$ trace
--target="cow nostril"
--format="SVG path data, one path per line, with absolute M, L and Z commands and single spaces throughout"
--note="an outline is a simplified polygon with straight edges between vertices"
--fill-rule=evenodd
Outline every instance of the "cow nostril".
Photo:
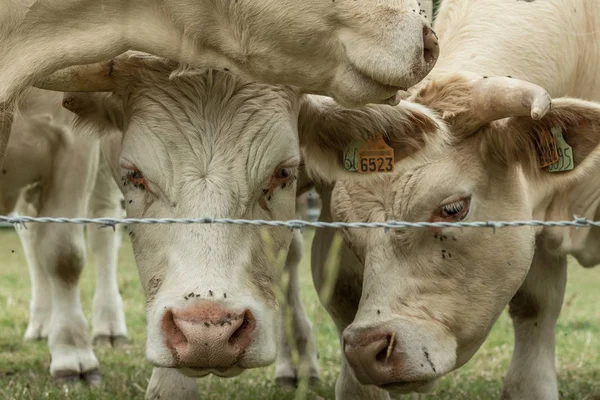
M 423 56 L 426 63 L 430 63 L 435 61 L 439 54 L 439 49 L 438 40 L 436 36 L 434 31 L 427 26 L 423 26 L 423 41 L 424 45 L 423 49 Z
M 162 330 L 166 338 L 167 345 L 172 348 L 182 343 L 188 342 L 187 341 L 186 337 L 176 324 L 175 319 L 173 312 L 169 309 L 162 318 L 161 325 Z
M 243 315 L 239 316 L 244 319 L 241 324 L 230 337 L 228 343 L 232 346 L 240 345 L 244 348 L 250 338 L 250 334 L 254 329 L 256 323 L 255 319 L 250 311 L 246 310 Z
M 375 358 L 377 363 L 381 363 L 385 364 L 391 356 L 393 351 L 394 351 L 395 340 L 395 333 L 394 333 L 390 335 L 387 335 L 386 345 L 383 349 L 378 352 Z

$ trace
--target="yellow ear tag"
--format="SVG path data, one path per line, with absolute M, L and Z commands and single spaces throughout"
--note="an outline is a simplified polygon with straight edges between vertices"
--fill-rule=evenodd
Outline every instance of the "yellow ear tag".
M 377 136 L 368 138 L 370 139 L 358 149 L 358 173 L 369 173 L 394 172 L 394 150 L 384 141 L 382 135 Z
M 562 129 L 559 127 L 553 127 L 551 130 L 553 137 L 556 142 L 556 146 L 558 155 L 558 160 L 554 163 L 548 166 L 548 172 L 556 172 L 569 171 L 574 168 L 574 157 L 572 147 L 568 145 L 564 138 L 562 134 Z

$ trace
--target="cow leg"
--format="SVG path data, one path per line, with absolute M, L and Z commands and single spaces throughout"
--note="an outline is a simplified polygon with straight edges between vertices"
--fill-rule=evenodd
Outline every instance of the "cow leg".
M 25 333 L 24 340 L 29 341 L 46 339 L 48 335 L 52 310 L 52 303 L 51 288 L 49 278 L 45 270 L 40 265 L 38 261 L 33 238 L 34 233 L 35 227 L 31 226 L 26 229 L 21 228 L 17 230 L 26 258 L 30 274 L 31 286 L 30 312 L 28 325 Z
M 83 379 L 92 384 L 97 384 L 100 380 L 99 365 L 89 339 L 88 326 L 80 303 L 79 278 L 84 265 L 86 250 L 83 224 L 40 224 L 37 228 L 34 244 L 40 266 L 47 273 L 50 283 L 52 299 L 52 313 L 48 341 L 51 355 L 50 372 L 58 383 L 69 383 Z M 88 138 L 74 138 L 74 143 L 57 152 L 53 169 L 53 184 L 44 189 L 40 211 L 41 216 L 81 217 L 88 215 L 88 206 L 97 172 L 98 153 L 98 144 Z
M 566 287 L 567 267 L 566 257 L 562 256 L 558 257 L 553 256 L 544 251 L 542 246 L 538 246 L 531 268 L 523 284 L 509 304 L 509 312 L 513 321 L 515 336 L 515 343 L 513 355 L 509 369 L 504 381 L 503 399 L 520 400 L 554 400 L 559 398 L 556 372 L 555 367 L 555 327 L 561 308 Z
M 196 379 L 188 377 L 178 372 L 176 369 L 154 367 L 151 378 L 146 391 L 145 398 L 147 400 L 169 399 L 188 400 L 196 400 L 200 397 Z
M 98 383 L 100 379 L 98 360 L 96 358 L 89 341 L 88 328 L 81 306 L 79 290 L 79 277 L 84 265 L 85 255 L 85 249 L 82 225 L 61 224 L 43 224 L 37 230 L 36 239 L 33 244 L 36 249 L 40 266 L 47 272 L 50 283 L 52 302 L 52 314 L 48 339 L 51 356 L 50 372 L 58 383 L 68 383 L 83 378 L 90 383 Z
M 89 226 L 87 231 L 90 245 L 95 261 L 97 278 L 92 313 L 92 341 L 94 345 L 119 347 L 128 343 L 128 337 L 122 298 L 119 292 L 117 274 L 118 251 L 120 246 L 122 230 L 118 224 L 114 230 L 107 227 Z M 90 199 L 90 215 L 94 218 L 103 217 L 120 218 L 122 214 L 121 199 L 119 190 L 115 183 L 105 162 L 101 159 L 99 165 L 99 169 L 94 190 Z
M 320 380 L 316 344 L 311 325 L 300 297 L 300 289 L 298 269 L 303 253 L 303 239 L 300 231 L 294 231 L 293 237 L 286 260 L 285 268 L 289 275 L 288 285 L 286 289 L 286 304 L 280 304 L 279 332 L 278 337 L 279 343 L 276 364 L 275 380 L 278 385 L 295 387 L 301 377 L 307 377 L 311 385 L 317 384 Z M 298 353 L 298 366 L 294 364 L 292 353 L 295 349 Z M 295 348 L 291 347 L 289 341 L 290 335 L 293 335 Z
M 31 286 L 31 295 L 29 320 L 25 335 L 23 340 L 29 341 L 46 339 L 48 335 L 52 310 L 52 301 L 50 281 L 46 271 L 40 265 L 35 245 L 37 229 L 41 225 L 35 224 L 30 224 L 26 227 L 21 227 L 16 230 L 24 251 L 30 274 Z M 19 215 L 35 216 L 39 215 L 41 188 L 38 184 L 34 186 L 23 190 L 15 206 L 14 212 Z

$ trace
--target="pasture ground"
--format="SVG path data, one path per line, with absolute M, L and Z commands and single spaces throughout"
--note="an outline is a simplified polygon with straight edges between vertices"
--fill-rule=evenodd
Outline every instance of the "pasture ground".
M 27 323 L 30 292 L 27 266 L 17 235 L 12 229 L 0 229 L 0 399 L 143 399 L 146 386 L 151 374 L 151 367 L 144 359 L 145 325 L 144 300 L 128 238 L 125 234 L 119 258 L 119 285 L 124 301 L 131 342 L 126 348 L 117 350 L 100 348 L 96 350 L 103 374 L 103 384 L 98 388 L 90 388 L 83 384 L 67 388 L 55 387 L 49 375 L 49 356 L 46 342 L 24 343 L 22 339 Z M 565 303 L 557 329 L 557 351 L 561 399 L 600 400 L 600 269 L 584 270 L 571 258 L 569 270 L 569 280 Z M 500 399 L 503 376 L 509 364 L 513 342 L 511 323 L 505 311 L 482 348 L 468 364 L 444 379 L 433 394 L 401 397 L 413 399 Z M 310 277 L 309 257 L 305 256 L 301 270 L 302 295 L 317 336 L 322 382 L 321 387 L 307 394 L 309 399 L 333 399 L 340 354 L 336 331 L 328 315 L 320 305 Z M 282 390 L 273 384 L 274 367 L 247 372 L 234 379 L 206 378 L 199 380 L 201 399 L 295 399 L 295 393 Z M 95 277 L 94 265 L 89 260 L 83 275 L 81 289 L 85 315 L 90 319 Z M 305 233 L 307 256 L 313 232 L 308 229 Z

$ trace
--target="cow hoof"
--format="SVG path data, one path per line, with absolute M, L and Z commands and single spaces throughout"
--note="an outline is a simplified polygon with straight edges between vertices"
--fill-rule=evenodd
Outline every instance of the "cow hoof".
M 33 332 L 33 333 L 26 332 L 26 334 L 24 336 L 24 341 L 27 342 L 31 342 L 47 340 L 47 335 L 45 336 L 41 333 L 37 332 Z
M 309 387 L 314 388 L 316 388 L 320 386 L 321 384 L 321 379 L 317 376 L 311 376 L 309 379 Z
M 123 347 L 129 343 L 129 340 L 127 336 L 119 335 L 115 336 L 103 335 L 98 335 L 93 338 L 92 342 L 94 346 L 101 347 L 106 347 L 119 348 Z
M 275 380 L 276 385 L 284 389 L 291 388 L 297 388 L 299 381 L 298 377 L 286 376 L 279 376 Z M 309 379 L 308 384 L 310 388 L 314 388 L 320 386 L 321 382 L 320 378 L 317 376 L 311 376 Z
M 284 389 L 295 389 L 297 386 L 297 378 L 292 376 L 282 376 L 280 377 L 276 377 L 275 380 L 276 385 Z
M 102 378 L 100 371 L 97 369 L 86 372 L 82 375 L 87 384 L 91 386 L 98 386 L 101 384 Z
M 101 374 L 98 369 L 94 369 L 83 373 L 76 371 L 66 370 L 62 370 L 56 371 L 53 375 L 54 380 L 56 384 L 60 386 L 67 385 L 74 385 L 82 381 L 84 381 L 91 386 L 96 386 L 100 385 L 101 381 Z
M 47 340 L 48 336 L 48 330 L 45 325 L 35 326 L 29 325 L 24 336 L 24 341 L 28 342 L 37 341 Z

